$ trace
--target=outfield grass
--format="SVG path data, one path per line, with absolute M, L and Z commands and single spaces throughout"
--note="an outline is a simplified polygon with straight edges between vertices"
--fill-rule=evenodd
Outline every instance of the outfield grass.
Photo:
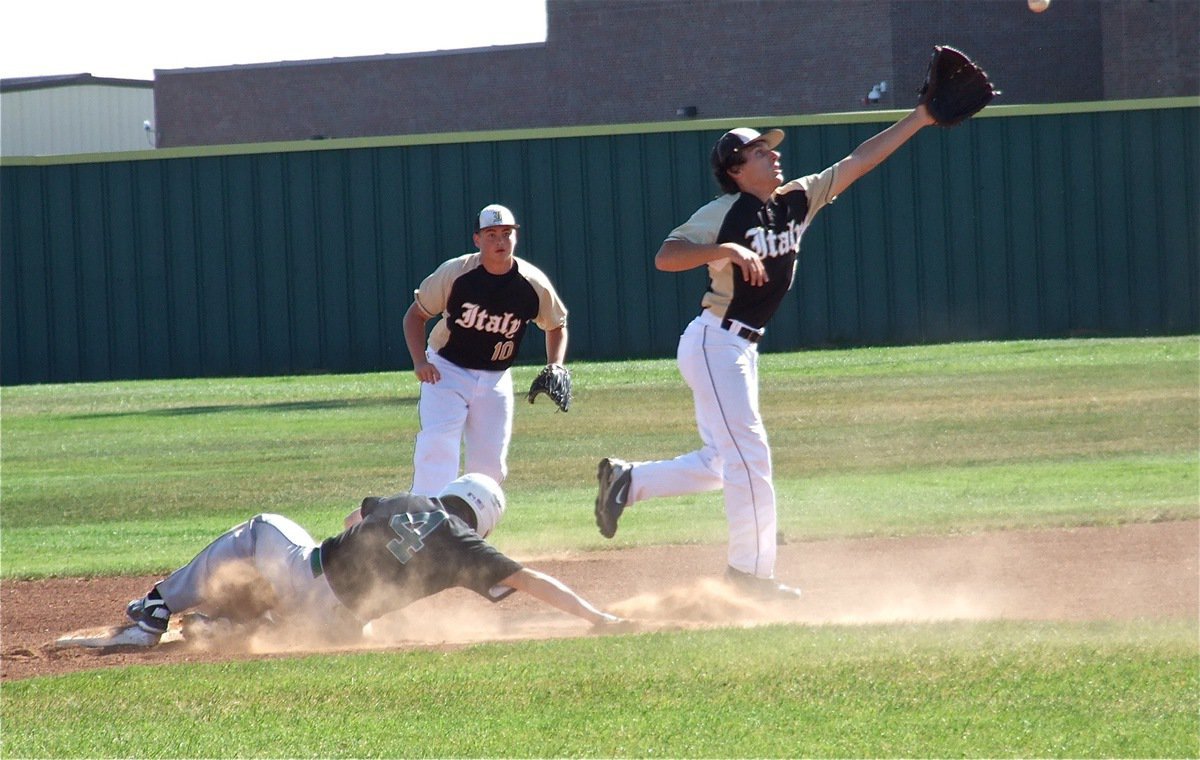
M 1200 658 L 1196 620 L 1113 624 L 978 623 L 847 627 L 787 626 L 474 646 L 450 652 L 395 652 L 102 670 L 4 683 L 0 714 L 5 756 L 52 757 L 447 757 L 714 757 L 741 756 L 1200 757 Z M 1041 341 L 763 355 L 762 403 L 772 441 L 783 531 L 796 538 L 909 534 L 1195 518 L 1200 512 L 1200 343 L 1187 339 Z M 417 386 L 408 372 L 371 375 L 135 382 L 1 388 L 0 578 L 165 572 L 187 560 L 220 531 L 258 511 L 283 511 L 321 538 L 365 495 L 401 490 L 410 480 Z M 603 455 L 645 460 L 681 454 L 697 444 L 689 395 L 670 361 L 575 364 L 576 401 L 569 415 L 518 403 L 508 489 L 513 507 L 495 542 L 511 553 L 725 539 L 724 520 L 717 493 L 638 506 L 635 526 L 608 543 L 597 535 L 591 519 L 595 463 Z M 515 381 L 527 386 L 537 368 L 521 367 Z
M 782 531 L 796 537 L 949 532 L 993 528 L 1109 523 L 1197 516 L 1200 355 L 1195 337 L 1170 339 L 1046 341 L 772 354 L 762 356 L 762 404 L 772 442 Z M 395 492 L 410 484 L 417 384 L 408 372 L 341 376 L 130 382 L 10 387 L 2 389 L 2 577 L 165 572 L 179 565 L 222 530 L 262 510 L 292 516 L 319 538 L 339 530 L 341 518 L 366 495 Z M 517 404 L 508 487 L 513 508 L 495 540 L 512 554 L 724 539 L 725 525 L 719 494 L 669 499 L 637 507 L 637 530 L 622 531 L 612 543 L 599 538 L 591 519 L 596 463 L 603 455 L 645 460 L 675 456 L 698 446 L 689 394 L 672 361 L 575 364 L 576 401 L 570 414 L 553 413 L 550 405 Z M 527 386 L 537 368 L 518 368 L 517 387 Z

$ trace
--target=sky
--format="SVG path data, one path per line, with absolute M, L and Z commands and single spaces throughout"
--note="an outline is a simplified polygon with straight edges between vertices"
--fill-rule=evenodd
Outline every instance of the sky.
M 4 30 L 0 52 L 0 78 L 31 77 L 87 73 L 100 77 L 153 80 L 155 69 L 176 69 L 389 54 L 540 42 L 546 39 L 546 0 L 340 0 L 279 2 L 275 0 L 162 0 L 158 2 L 109 2 L 73 0 L 16 0 L 6 3 L 0 17 Z

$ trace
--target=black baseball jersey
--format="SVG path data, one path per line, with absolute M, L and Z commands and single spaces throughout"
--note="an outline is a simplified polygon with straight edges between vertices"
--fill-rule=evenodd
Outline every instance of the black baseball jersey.
M 768 281 L 760 286 L 749 285 L 741 275 L 741 270 L 725 258 L 708 264 L 710 284 L 700 303 L 719 317 L 737 320 L 758 329 L 764 328 L 776 311 L 793 282 L 801 239 L 816 213 L 835 198 L 829 196 L 837 169 L 835 164 L 823 172 L 791 181 L 777 190 L 779 201 L 765 204 L 756 197 L 746 193 L 736 193 L 720 196 L 696 211 L 689 220 L 672 231 L 667 238 L 706 245 L 735 242 L 754 250 L 762 258 Z
M 320 544 L 321 560 L 328 583 L 338 599 L 362 621 L 371 620 L 452 587 L 466 587 L 492 601 L 498 601 L 514 591 L 499 583 L 521 569 L 522 565 L 504 555 L 485 541 L 462 520 L 442 509 L 435 499 L 403 493 L 385 499 L 369 500 L 363 505 L 363 520 Z
M 417 305 L 429 316 L 442 315 L 430 334 L 429 347 L 454 364 L 469 369 L 497 371 L 507 369 L 515 360 L 528 323 L 532 321 L 546 332 L 566 325 L 567 311 L 548 278 L 537 267 L 515 256 L 513 267 L 504 275 L 492 275 L 482 265 L 482 254 L 474 253 L 446 261 L 424 280 L 414 294 Z

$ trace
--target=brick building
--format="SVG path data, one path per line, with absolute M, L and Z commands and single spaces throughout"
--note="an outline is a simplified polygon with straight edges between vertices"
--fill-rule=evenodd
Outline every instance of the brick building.
M 1107 100 L 1195 95 L 1200 92 L 1200 4 L 1192 0 L 1055 0 L 1046 13 L 1034 14 L 1017 0 L 548 0 L 546 43 L 452 51 L 269 64 L 157 71 L 154 89 L 158 147 L 670 121 L 678 118 L 792 115 L 862 110 L 873 87 L 881 91 L 876 107 L 904 107 L 912 104 L 933 44 L 955 44 L 979 59 L 1003 91 L 1003 104 Z

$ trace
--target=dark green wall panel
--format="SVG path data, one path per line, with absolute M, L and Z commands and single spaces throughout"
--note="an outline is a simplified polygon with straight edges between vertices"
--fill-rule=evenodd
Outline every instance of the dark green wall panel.
M 46 263 L 48 283 L 50 333 L 53 341 L 51 349 L 51 377 L 72 381 L 84 379 L 82 368 L 80 323 L 91 316 L 85 312 L 79 298 L 82 280 L 78 271 L 78 212 L 73 201 L 77 196 L 74 167 L 55 167 L 55 171 L 50 172 L 43 190 L 46 197 L 47 215 L 51 223 L 46 231 Z
M 654 269 L 653 255 L 666 234 L 717 192 L 707 167 L 710 146 L 728 124 L 700 124 L 695 128 L 607 134 L 570 133 L 429 144 L 292 146 L 275 152 L 149 154 L 125 160 L 5 162 L 0 190 L 0 381 L 6 384 L 123 378 L 373 371 L 409 368 L 401 324 L 415 287 L 443 260 L 472 250 L 472 215 L 491 201 L 512 206 L 521 224 L 518 253 L 546 271 L 571 310 L 569 359 L 673 356 L 678 335 L 695 313 L 706 283 L 703 271 L 667 274 Z M 771 326 L 763 350 L 1079 335 L 1185 334 L 1200 330 L 1198 241 L 1198 107 L 1177 105 L 1092 111 L 1027 109 L 924 132 L 822 213 L 805 237 L 794 287 Z M 846 155 L 887 123 L 803 118 L 787 128 L 783 164 L 789 178 L 818 171 Z M 543 361 L 542 334 L 534 330 L 521 351 L 523 362 Z

